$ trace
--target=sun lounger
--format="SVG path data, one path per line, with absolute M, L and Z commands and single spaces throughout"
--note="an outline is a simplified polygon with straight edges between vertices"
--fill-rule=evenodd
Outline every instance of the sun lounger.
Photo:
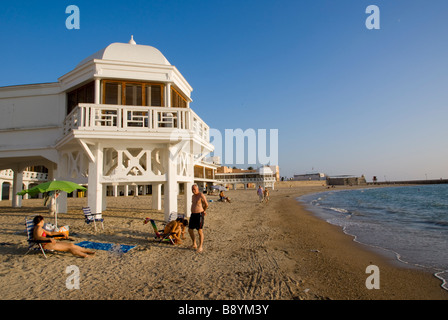
M 47 257 L 45 251 L 42 245 L 44 243 L 49 243 L 52 241 L 50 240 L 34 240 L 33 232 L 34 230 L 34 224 L 33 219 L 36 215 L 32 216 L 29 216 L 25 218 L 26 229 L 27 235 L 27 240 L 29 245 L 28 250 L 25 254 L 25 255 L 29 253 L 32 249 L 36 249 L 36 245 L 40 250 L 46 259 Z

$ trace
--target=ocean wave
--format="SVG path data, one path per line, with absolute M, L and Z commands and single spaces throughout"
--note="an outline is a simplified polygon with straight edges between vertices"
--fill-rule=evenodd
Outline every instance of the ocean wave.
M 341 213 L 348 214 L 350 213 L 350 211 L 346 209 L 340 208 L 330 207 L 325 208 L 327 209 Z

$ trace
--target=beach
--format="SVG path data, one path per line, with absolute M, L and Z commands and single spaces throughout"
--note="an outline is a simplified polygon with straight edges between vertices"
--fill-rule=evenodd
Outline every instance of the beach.
M 216 202 L 218 196 L 206 196 L 210 201 L 204 227 L 204 252 L 199 253 L 188 247 L 192 244 L 187 232 L 185 241 L 179 245 L 160 244 L 154 241 L 154 233 L 150 225 L 142 223 L 146 217 L 153 218 L 160 229 L 163 225 L 163 212 L 151 209 L 151 196 L 107 197 L 107 209 L 103 212 L 104 230 L 85 224 L 82 207 L 87 205 L 87 198 L 68 198 L 68 213 L 58 214 L 58 226 L 69 225 L 73 243 L 88 241 L 137 246 L 126 253 L 98 250 L 92 258 L 84 259 L 73 256 L 69 253 L 47 253 L 47 260 L 38 250 L 25 255 L 28 248 L 24 224 L 26 215 L 42 214 L 47 222 L 53 223 L 54 218 L 50 216 L 41 199 L 23 200 L 22 208 L 11 208 L 11 201 L 0 201 L 0 297 L 4 300 L 75 300 L 173 300 L 390 300 L 413 299 L 448 300 L 448 292 L 440 287 L 441 281 L 428 272 L 400 264 L 392 257 L 383 255 L 364 245 L 354 242 L 352 237 L 343 233 L 341 229 L 316 217 L 295 199 L 306 194 L 328 191 L 324 186 L 309 187 L 284 187 L 271 191 L 269 203 L 259 203 L 255 189 L 225 192 L 233 203 Z M 370 265 L 378 266 L 380 274 L 380 289 L 366 289 L 366 268 Z M 79 289 L 69 289 L 66 284 L 70 274 L 66 269 L 75 265 L 79 270 Z M 183 196 L 179 195 L 179 212 L 183 212 Z

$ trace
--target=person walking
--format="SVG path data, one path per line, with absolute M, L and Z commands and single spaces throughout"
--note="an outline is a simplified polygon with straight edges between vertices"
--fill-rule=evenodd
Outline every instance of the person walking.
M 257 191 L 257 193 L 259 197 L 259 201 L 262 202 L 263 202 L 263 198 L 264 194 L 263 189 L 259 184 L 259 187 Z
M 197 252 L 203 252 L 203 246 L 204 236 L 203 232 L 204 220 L 208 206 L 207 200 L 204 194 L 200 192 L 198 187 L 195 183 L 192 187 L 193 196 L 192 197 L 191 214 L 189 224 L 189 233 L 193 243 L 192 248 L 197 250 Z M 198 232 L 199 238 L 199 248 L 197 245 L 194 230 L 195 228 Z
M 265 187 L 264 194 L 264 200 L 267 204 L 269 200 L 269 190 L 266 188 Z

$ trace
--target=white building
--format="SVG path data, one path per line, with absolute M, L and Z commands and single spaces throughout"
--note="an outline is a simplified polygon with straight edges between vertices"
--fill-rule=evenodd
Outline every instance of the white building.
M 13 170 L 9 169 L 5 170 L 0 170 L 0 202 L 4 198 L 9 199 L 13 199 L 13 190 L 12 186 L 13 182 L 14 174 Z M 26 189 L 33 187 L 35 185 L 48 181 L 48 174 L 41 172 L 27 170 L 23 170 L 22 177 L 23 188 Z M 25 193 L 24 198 L 26 199 L 30 196 Z
M 238 184 L 243 184 L 245 190 L 249 184 L 253 184 L 257 188 L 259 184 L 264 188 L 268 187 L 274 190 L 276 180 L 276 176 L 271 167 L 267 166 L 263 166 L 252 172 L 235 172 L 219 173 L 215 173 L 215 176 L 219 184 L 228 185 L 232 185 L 233 189 L 236 190 Z
M 177 197 L 180 184 L 184 184 L 186 208 L 190 208 L 191 196 L 191 186 L 194 182 L 194 166 L 201 163 L 205 156 L 214 150 L 209 141 L 209 126 L 190 108 L 192 88 L 175 66 L 171 65 L 161 52 L 154 47 L 136 44 L 133 39 L 128 43 L 114 43 L 81 61 L 75 69 L 59 78 L 58 82 L 4 87 L 0 89 L 0 169 L 13 169 L 13 207 L 21 207 L 21 197 L 16 195 L 22 188 L 24 167 L 42 165 L 49 169 L 48 178 L 74 181 L 88 187 L 88 204 L 94 212 L 102 212 L 106 207 L 106 190 L 111 188 L 116 195 L 119 186 L 139 186 L 152 185 L 153 209 L 162 210 L 161 188 L 164 184 L 164 210 L 166 220 L 170 212 L 177 211 Z M 64 192 L 58 199 L 58 212 L 67 212 L 67 198 Z

